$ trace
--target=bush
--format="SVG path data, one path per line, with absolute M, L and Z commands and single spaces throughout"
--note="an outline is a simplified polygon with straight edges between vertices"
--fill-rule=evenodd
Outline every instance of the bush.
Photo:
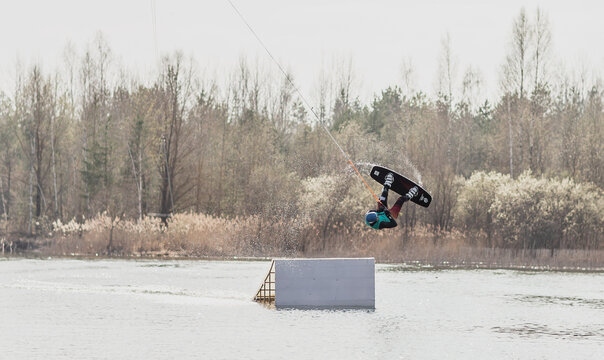
M 475 173 L 467 180 L 463 184 L 458 197 L 456 207 L 454 212 L 455 216 L 455 223 L 458 227 L 476 232 L 482 232 L 486 234 L 488 247 L 492 245 L 493 218 L 492 216 L 491 207 L 494 203 L 496 194 L 499 188 L 510 183 L 511 179 L 509 175 L 505 175 L 495 172 L 486 173 L 481 171 Z
M 604 198 L 602 190 L 591 184 L 578 184 L 569 179 L 558 180 L 535 177 L 526 172 L 513 181 L 509 176 L 496 173 L 477 172 L 466 180 L 461 190 L 455 214 L 457 225 L 478 233 L 486 233 L 490 245 L 527 249 L 546 248 L 550 249 L 565 248 L 598 248 L 603 235 L 604 221 Z

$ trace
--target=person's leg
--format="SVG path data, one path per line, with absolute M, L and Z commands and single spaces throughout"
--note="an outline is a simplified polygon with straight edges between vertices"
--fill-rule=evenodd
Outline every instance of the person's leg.
M 390 211 L 390 213 L 394 219 L 398 219 L 397 218 L 404 202 L 407 201 L 407 198 L 403 196 L 400 196 L 397 200 L 393 206 L 389 211 Z

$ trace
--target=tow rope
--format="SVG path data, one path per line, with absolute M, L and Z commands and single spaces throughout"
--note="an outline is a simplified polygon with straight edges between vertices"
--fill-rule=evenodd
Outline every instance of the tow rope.
M 322 123 L 320 118 L 301 92 L 281 65 L 273 56 L 267 47 L 248 22 L 231 0 L 227 0 L 232 7 L 250 31 L 282 73 L 290 84 L 295 90 L 302 100 L 307 108 L 308 108 L 315 117 L 317 121 L 329 136 L 359 177 L 378 203 L 382 203 L 365 180 L 348 155 L 338 143 L 333 136 L 327 127 Z

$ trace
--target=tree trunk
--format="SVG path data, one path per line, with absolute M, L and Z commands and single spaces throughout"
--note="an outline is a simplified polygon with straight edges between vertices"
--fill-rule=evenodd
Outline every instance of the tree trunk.
M 107 247 L 107 255 L 110 257 L 112 254 L 112 248 L 113 236 L 113 232 L 115 224 L 114 225 L 113 220 L 111 220 L 111 225 L 109 237 L 109 241 Z
M 2 203 L 3 208 L 2 208 L 4 216 L 3 215 L 5 222 L 5 233 L 8 237 L 8 207 L 6 202 L 6 198 L 5 198 L 2 178 L 0 175 L 0 200 Z M 3 254 L 4 252 L 4 242 L 2 245 L 3 249 Z
M 57 185 L 56 162 L 55 158 L 54 135 L 54 113 L 51 116 L 51 154 L 53 178 L 54 200 L 54 218 L 56 219 L 58 216 L 58 200 Z
M 31 148 L 30 168 L 29 177 L 29 206 L 28 204 L 29 211 L 28 232 L 29 236 L 33 234 L 33 188 L 34 168 L 33 161 L 35 153 L 35 142 L 33 138 L 30 140 Z
M 84 183 L 84 188 L 86 203 L 86 212 L 88 216 L 90 212 L 90 193 L 88 184 L 85 180 Z M 83 156 L 84 164 L 86 164 L 88 160 L 87 157 L 87 131 L 86 127 L 84 127 L 83 136 Z M 74 175 L 75 177 L 75 172 Z
M 139 154 L 138 161 L 139 159 L 138 180 L 138 203 L 139 219 L 142 220 L 143 216 L 142 200 L 143 196 L 142 197 L 143 189 L 142 168 L 142 148 L 139 144 Z
M 507 104 L 508 119 L 509 137 L 509 156 L 510 172 L 510 176 L 513 180 L 514 176 L 513 155 L 513 128 L 511 110 L 510 100 L 508 97 Z

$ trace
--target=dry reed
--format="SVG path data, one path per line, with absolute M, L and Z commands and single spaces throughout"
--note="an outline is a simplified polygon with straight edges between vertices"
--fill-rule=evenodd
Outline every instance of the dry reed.
M 519 249 L 492 248 L 484 246 L 483 234 L 470 235 L 455 230 L 446 232 L 422 226 L 411 229 L 403 227 L 388 231 L 375 231 L 359 223 L 349 226 L 342 223 L 331 224 L 326 228 L 312 223 L 303 218 L 293 219 L 276 219 L 270 222 L 259 216 L 252 216 L 229 219 L 200 214 L 183 213 L 174 215 L 168 222 L 168 226 L 163 226 L 158 219 L 146 218 L 140 221 L 113 219 L 104 214 L 80 223 L 73 221 L 66 224 L 54 223 L 54 235 L 46 240 L 38 252 L 43 255 L 66 256 L 72 255 L 85 256 L 105 255 L 133 257 L 165 256 L 170 257 L 287 257 L 374 256 L 379 262 L 404 263 L 411 266 L 454 267 L 582 269 L 604 269 L 604 250 L 555 249 L 537 249 L 532 251 Z M 108 254 L 108 245 L 112 232 L 112 249 Z

